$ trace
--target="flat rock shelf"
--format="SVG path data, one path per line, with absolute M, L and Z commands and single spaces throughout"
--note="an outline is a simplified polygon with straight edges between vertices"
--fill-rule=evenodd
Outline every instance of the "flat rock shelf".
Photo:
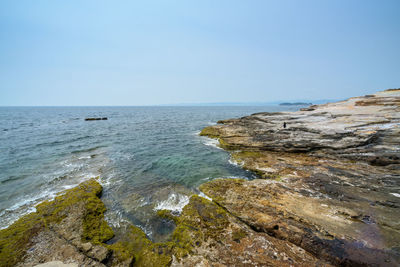
M 218 125 L 207 127 L 200 134 L 218 139 L 221 147 L 232 152 L 230 157 L 244 168 L 256 172 L 260 178 L 252 181 L 238 180 L 215 180 L 203 185 L 201 190 L 222 207 L 256 231 L 266 233 L 271 236 L 298 246 L 320 259 L 335 265 L 349 265 L 398 266 L 400 262 L 400 117 L 400 89 L 391 89 L 372 95 L 351 98 L 345 101 L 312 106 L 297 112 L 267 113 L 260 113 L 238 119 L 220 121 Z

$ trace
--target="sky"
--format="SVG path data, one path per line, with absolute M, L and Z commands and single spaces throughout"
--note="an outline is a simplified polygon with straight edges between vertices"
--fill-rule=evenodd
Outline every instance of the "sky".
M 0 5 L 0 106 L 151 105 L 189 103 L 293 101 L 300 99 L 340 99 L 372 93 L 383 89 L 400 87 L 400 1 L 342 0 L 311 1 L 223 0 L 180 1 L 174 0 L 156 1 L 46 0 L 1 0 Z

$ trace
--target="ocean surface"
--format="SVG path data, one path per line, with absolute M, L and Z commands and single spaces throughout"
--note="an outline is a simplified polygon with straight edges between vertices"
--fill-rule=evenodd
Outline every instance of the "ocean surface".
M 132 223 L 142 228 L 150 238 L 156 241 L 163 240 L 172 231 L 174 226 L 156 216 L 157 209 L 169 209 L 178 214 L 188 201 L 191 194 L 198 193 L 198 185 L 217 177 L 239 177 L 247 179 L 254 178 L 252 174 L 231 163 L 229 154 L 216 146 L 216 141 L 197 135 L 203 127 L 214 124 L 219 120 L 244 116 L 263 111 L 275 112 L 276 111 L 297 110 L 298 107 L 278 106 L 229 106 L 220 107 L 0 107 L 0 228 L 6 227 L 22 215 L 35 210 L 34 206 L 41 201 L 54 198 L 58 192 L 75 186 L 81 182 L 92 177 L 98 177 L 104 188 L 102 199 L 108 208 L 106 215 L 108 222 L 117 229 L 127 223 Z M 84 117 L 108 117 L 107 121 L 84 121 Z

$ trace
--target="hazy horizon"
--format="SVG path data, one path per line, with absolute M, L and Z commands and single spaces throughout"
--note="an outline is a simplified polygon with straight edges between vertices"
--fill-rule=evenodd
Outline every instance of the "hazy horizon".
M 204 107 L 211 106 L 209 107 L 216 106 L 273 106 L 278 105 L 282 103 L 303 103 L 318 104 L 322 104 L 330 102 L 335 102 L 345 100 L 343 99 L 327 99 L 321 100 L 323 99 L 314 100 L 314 102 L 310 100 L 302 99 L 298 99 L 300 100 L 295 100 L 291 101 L 281 100 L 266 102 L 194 102 L 166 104 L 162 103 L 161 104 L 145 105 L 40 105 L 30 105 L 32 106 L 26 105 L 1 105 L 0 107 L 182 107 L 186 106 L 189 107 L 206 106 Z
M 341 99 L 373 93 L 384 89 L 400 87 L 400 52 L 398 48 L 400 34 L 400 1 L 315 1 L 203 1 L 199 2 L 155 1 L 133 3 L 129 1 L 110 2 L 106 1 L 6 1 L 0 2 L 0 106 L 135 106 L 188 105 L 198 103 L 241 103 L 296 102 L 300 100 Z

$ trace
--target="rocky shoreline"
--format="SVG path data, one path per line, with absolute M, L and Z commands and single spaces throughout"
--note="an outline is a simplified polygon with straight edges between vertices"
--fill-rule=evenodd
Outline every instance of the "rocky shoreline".
M 240 179 L 217 179 L 201 185 L 200 189 L 208 198 L 193 195 L 179 217 L 166 210 L 158 211 L 158 215 L 175 223 L 176 227 L 167 241 L 158 243 L 151 242 L 140 228 L 130 225 L 116 238 L 113 230 L 104 219 L 105 206 L 100 199 L 102 187 L 94 178 L 62 193 L 52 201 L 43 202 L 36 207 L 36 211 L 21 218 L 8 228 L 0 231 L 0 266 L 37 266 L 44 263 L 73 266 L 332 266 L 399 266 L 400 259 L 400 89 L 391 89 L 371 95 L 323 105 L 314 105 L 296 112 L 260 113 L 238 119 L 225 120 L 216 125 L 204 128 L 200 135 L 218 139 L 221 147 L 231 152 L 232 160 L 244 168 L 256 173 L 260 178 L 249 181 Z
M 232 152 L 232 159 L 245 168 L 257 173 L 261 179 L 251 181 L 233 180 L 214 180 L 202 186 L 202 190 L 217 203 L 258 232 L 264 232 L 278 239 L 297 245 L 319 258 L 336 265 L 359 265 L 398 266 L 400 262 L 400 121 L 400 89 L 391 89 L 371 95 L 352 98 L 341 102 L 311 106 L 298 112 L 260 113 L 238 119 L 220 121 L 218 125 L 205 128 L 200 134 L 218 139 L 221 147 Z

